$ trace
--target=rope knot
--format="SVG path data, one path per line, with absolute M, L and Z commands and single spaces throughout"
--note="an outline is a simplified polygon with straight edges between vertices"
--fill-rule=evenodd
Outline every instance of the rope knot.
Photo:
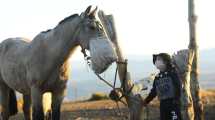
M 110 99 L 116 102 L 122 101 L 121 100 L 123 96 L 122 91 L 122 89 L 120 88 L 116 88 L 112 90 L 111 91 L 109 95 Z

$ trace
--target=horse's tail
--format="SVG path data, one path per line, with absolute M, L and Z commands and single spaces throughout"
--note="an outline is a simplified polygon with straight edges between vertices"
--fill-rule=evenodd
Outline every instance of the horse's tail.
M 17 100 L 16 95 L 14 90 L 10 89 L 9 94 L 9 113 L 10 115 L 14 115 L 18 113 L 17 102 Z

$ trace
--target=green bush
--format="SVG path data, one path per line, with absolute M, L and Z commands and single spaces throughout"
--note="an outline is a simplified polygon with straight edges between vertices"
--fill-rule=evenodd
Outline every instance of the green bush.
M 89 99 L 88 101 L 93 101 L 100 100 L 104 100 L 109 99 L 108 95 L 104 93 L 98 92 L 94 93 L 93 93 Z

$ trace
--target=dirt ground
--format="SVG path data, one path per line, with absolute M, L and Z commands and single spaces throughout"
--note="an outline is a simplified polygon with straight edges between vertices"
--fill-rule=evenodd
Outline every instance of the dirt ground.
M 62 109 L 61 120 L 127 120 L 129 116 L 129 114 L 128 110 L 124 105 L 120 104 L 120 111 L 116 108 L 116 103 L 109 100 L 102 100 L 102 101 L 82 102 L 68 102 L 63 104 Z M 204 110 L 205 120 L 215 120 L 215 90 L 211 90 L 209 91 L 203 91 L 202 94 L 202 98 L 204 105 Z M 158 102 L 155 100 L 148 106 L 147 111 L 149 112 L 147 113 L 148 119 L 146 120 L 159 120 L 159 106 Z M 9 120 L 24 120 L 23 114 L 21 112 L 17 115 L 10 118 L 12 119 Z

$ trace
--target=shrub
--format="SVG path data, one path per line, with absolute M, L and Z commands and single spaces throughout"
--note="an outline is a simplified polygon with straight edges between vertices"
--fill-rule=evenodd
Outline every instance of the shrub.
M 109 99 L 108 95 L 104 93 L 98 92 L 94 93 L 93 93 L 89 99 L 88 101 L 93 101 L 100 100 L 104 100 Z

